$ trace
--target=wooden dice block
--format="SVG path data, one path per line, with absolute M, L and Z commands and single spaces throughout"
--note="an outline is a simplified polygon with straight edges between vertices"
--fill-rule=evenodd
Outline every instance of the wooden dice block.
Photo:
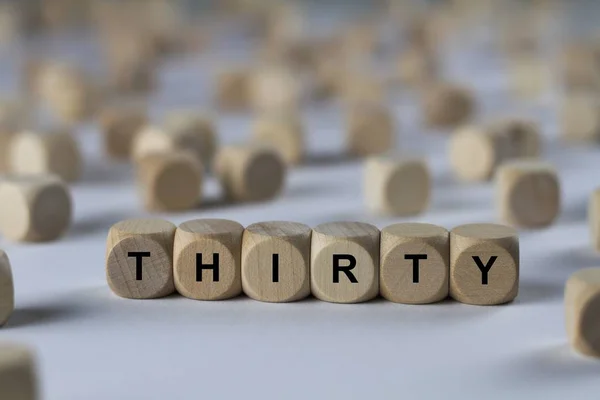
M 245 294 L 256 300 L 268 302 L 289 302 L 299 300 L 306 297 L 310 294 L 310 264 L 311 228 L 303 224 L 291 222 L 276 221 L 256 223 L 247 227 L 243 234 L 242 251 L 242 284 Z
M 181 149 L 192 151 L 206 167 L 210 166 L 214 157 L 218 143 L 218 138 L 215 126 L 209 117 L 195 111 L 184 110 L 172 112 L 168 114 L 165 120 L 165 132 L 170 135 L 176 146 Z
M 264 116 L 255 123 L 253 133 L 256 140 L 272 146 L 279 151 L 284 161 L 289 165 L 296 165 L 300 163 L 304 157 L 305 151 L 305 135 L 304 128 L 300 119 L 297 115 L 284 115 L 279 114 Z
M 131 104 L 122 104 L 122 105 L 111 107 L 103 110 L 100 116 L 100 127 L 102 131 L 105 153 L 109 156 L 116 159 L 127 159 L 131 156 L 133 141 L 138 132 L 147 124 L 148 120 L 147 113 L 144 106 Z
M 41 174 L 48 173 L 55 174 L 65 181 L 70 182 L 76 181 L 80 177 L 82 170 L 81 152 L 77 143 L 69 131 L 53 130 L 42 133 L 27 131 L 19 133 L 11 140 L 8 163 L 11 171 L 17 174 Z
M 20 344 L 4 343 L 0 345 L 0 386 L 3 399 L 10 400 L 37 400 L 39 395 L 39 390 L 37 380 L 36 364 L 34 353 L 27 347 Z
M 286 173 L 286 166 L 278 151 L 269 146 L 258 144 L 232 145 L 221 148 L 215 159 L 214 168 L 216 174 L 228 199 L 234 201 L 264 201 L 272 199 L 280 193 L 284 185 Z
M 423 100 L 423 111 L 426 124 L 431 127 L 436 128 L 453 128 L 467 122 L 473 115 L 475 111 L 475 100 L 471 91 L 466 88 L 457 85 L 441 83 L 432 85 L 424 91 Z
M 382 296 L 388 300 L 398 303 L 413 304 L 422 304 L 433 303 L 444 299 L 448 296 L 449 288 L 449 260 L 450 244 L 448 231 L 444 228 L 434 225 L 419 223 L 399 223 L 384 228 L 381 232 L 381 240 L 380 291 Z
M 106 263 L 106 274 L 108 283 L 112 291 L 120 297 L 135 299 L 147 299 L 163 297 L 174 293 L 173 262 L 173 247 L 176 229 L 175 225 L 167 221 L 156 219 L 132 219 L 119 222 L 110 228 L 107 240 Z
M 277 66 L 271 67 L 267 67 L 259 68 L 252 76 L 250 82 L 250 94 L 253 107 L 256 111 L 267 113 L 277 113 L 281 112 L 288 113 L 293 112 L 299 108 L 302 98 L 301 89 L 298 76 L 287 68 Z
M 551 72 L 548 67 L 547 60 L 542 59 L 538 56 L 524 55 L 512 59 L 509 73 L 512 89 L 515 95 L 525 99 L 534 99 L 540 96 L 546 90 L 550 87 L 552 80 Z
M 4 325 L 14 310 L 14 286 L 11 265 L 7 255 L 4 251 L 0 250 L 0 327 Z
M 572 93 L 565 96 L 560 113 L 560 137 L 566 141 L 575 143 L 596 142 L 600 141 L 600 102 L 597 95 L 591 95 L 583 93 Z
M 348 106 L 352 107 L 354 111 L 363 107 L 367 104 L 373 104 L 384 103 L 386 99 L 385 87 L 383 81 L 377 77 L 363 72 L 349 71 L 342 73 L 338 71 L 338 75 L 341 74 L 342 81 L 340 92 L 342 99 Z
M 571 345 L 575 350 L 585 355 L 595 357 L 600 357 L 600 327 L 598 323 L 598 314 L 600 311 L 600 268 L 586 268 L 578 271 L 572 274 L 567 281 L 565 288 L 565 293 L 566 329 L 568 338 Z
M 590 230 L 590 234 L 593 248 L 600 251 L 600 187 L 592 192 L 589 200 L 588 209 L 588 222 Z
M 16 241 L 39 242 L 52 241 L 63 235 L 71 224 L 72 216 L 72 201 L 68 187 L 57 177 L 53 175 L 42 174 L 38 175 L 8 176 L 0 180 L 0 206 L 0 230 L 6 238 Z
M 174 277 L 175 287 L 179 293 L 186 297 L 201 300 L 219 300 L 228 299 L 239 295 L 242 291 L 241 268 L 241 253 L 243 226 L 236 222 L 222 219 L 200 219 L 184 222 L 178 227 L 175 235 L 174 252 Z
M 424 211 L 429 205 L 431 186 L 430 172 L 424 159 L 417 158 L 385 155 L 387 156 L 375 156 L 368 159 L 365 164 L 364 183 L 364 191 L 367 207 L 372 213 L 400 216 L 416 215 Z
M 542 152 L 542 138 L 538 124 L 530 120 L 517 118 L 509 118 L 491 122 L 487 127 L 497 135 L 505 137 L 505 144 L 500 144 L 505 146 L 504 153 L 507 158 L 536 158 L 540 156 Z
M 417 47 L 409 49 L 401 54 L 398 61 L 398 79 L 400 84 L 415 88 L 422 88 L 438 79 L 439 69 L 438 62 L 434 56 L 429 52 Z
M 242 69 L 237 70 L 231 70 L 221 71 L 216 78 L 215 102 L 220 109 L 224 111 L 236 111 L 245 110 L 250 107 L 250 71 Z
M 519 227 L 536 228 L 548 226 L 556 219 L 560 210 L 560 187 L 556 170 L 550 164 L 539 161 L 522 161 L 518 160 L 505 163 L 498 169 L 496 177 L 497 203 L 501 220 L 508 224 Z
M 517 232 L 512 228 L 506 226 L 494 224 L 468 224 L 454 228 L 450 233 L 450 280 L 449 293 L 452 298 L 462 303 L 478 305 L 493 305 L 506 303 L 511 301 L 517 296 L 519 283 L 519 245 Z
M 568 46 L 564 49 L 559 62 L 561 69 L 562 80 L 567 91 L 597 91 L 600 87 L 600 68 L 598 67 L 597 52 L 593 47 L 586 43 L 579 43 Z
M 369 103 L 367 104 L 358 104 L 351 108 L 348 113 L 347 132 L 347 146 L 348 150 L 351 155 L 360 157 L 382 153 L 394 148 L 396 143 L 396 131 L 395 122 L 389 110 L 382 105 L 375 103 Z
M 178 211 L 191 209 L 198 205 L 201 199 L 203 178 L 203 168 L 201 163 L 192 153 L 184 151 L 177 152 L 166 152 L 149 154 L 138 161 L 136 165 L 138 182 L 144 205 L 148 210 L 163 211 Z
M 319 225 L 313 229 L 311 244 L 311 287 L 313 295 L 320 300 L 337 303 L 357 303 L 370 300 L 377 296 L 379 291 L 379 259 L 380 231 L 375 227 L 369 224 L 357 222 L 334 222 Z

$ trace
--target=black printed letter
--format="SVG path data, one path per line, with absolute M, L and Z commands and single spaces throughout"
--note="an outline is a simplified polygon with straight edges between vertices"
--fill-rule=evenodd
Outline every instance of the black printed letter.
M 219 253 L 213 253 L 213 264 L 202 264 L 202 253 L 196 253 L 196 282 L 202 282 L 202 271 L 205 269 L 211 269 L 213 272 L 213 282 L 219 282 Z
M 279 259 L 278 254 L 273 254 L 272 257 L 272 281 L 275 282 L 279 282 Z
M 136 259 L 136 280 L 142 280 L 142 259 L 145 257 L 150 257 L 152 253 L 148 252 L 128 252 L 128 257 L 135 257 Z
M 482 273 L 482 285 L 487 285 L 488 283 L 488 273 L 491 268 L 496 260 L 498 256 L 491 256 L 486 265 L 484 266 L 478 256 L 472 256 L 473 259 Z
M 339 271 L 344 272 L 348 278 L 352 283 L 358 283 L 356 278 L 351 271 L 356 265 L 356 259 L 354 256 L 347 254 L 333 254 L 333 283 L 339 283 Z M 340 260 L 345 260 L 349 261 L 349 265 L 344 267 L 340 266 Z
M 405 254 L 405 259 L 407 260 L 412 259 L 413 261 L 413 283 L 419 283 L 419 260 L 426 260 L 428 255 L 424 254 Z

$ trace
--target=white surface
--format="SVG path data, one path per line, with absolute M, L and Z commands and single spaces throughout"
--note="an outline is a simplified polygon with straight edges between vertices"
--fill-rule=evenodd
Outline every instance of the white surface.
M 60 242 L 44 244 L 17 244 L 1 241 L 9 255 L 14 269 L 17 309 L 7 326 L 0 331 L 0 339 L 28 343 L 38 350 L 42 386 L 46 400 L 162 399 L 366 399 L 428 398 L 432 399 L 597 398 L 600 387 L 600 362 L 585 359 L 569 351 L 564 328 L 562 294 L 565 279 L 576 269 L 597 265 L 600 258 L 590 250 L 585 211 L 588 195 L 599 184 L 600 148 L 561 148 L 556 144 L 555 99 L 550 95 L 538 106 L 513 100 L 501 89 L 503 76 L 494 60 L 481 61 L 466 54 L 449 61 L 449 70 L 455 79 L 479 85 L 482 101 L 480 116 L 516 111 L 542 121 L 548 139 L 546 155 L 560 170 L 564 201 L 562 214 L 556 224 L 546 230 L 521 232 L 521 291 L 515 303 L 498 307 L 478 307 L 449 302 L 425 306 L 400 305 L 379 300 L 357 305 L 339 305 L 310 300 L 281 305 L 260 303 L 244 297 L 224 302 L 200 302 L 178 297 L 157 300 L 135 301 L 118 298 L 109 291 L 104 274 L 105 238 L 110 225 L 122 219 L 146 215 L 140 207 L 128 166 L 105 163 L 100 156 L 97 131 L 87 126 L 79 135 L 88 155 L 84 179 L 73 187 L 76 211 L 74 224 L 69 234 Z M 274 202 L 241 206 L 220 206 L 212 200 L 209 207 L 184 214 L 161 215 L 177 224 L 191 218 L 211 217 L 230 218 L 248 224 L 263 220 L 294 220 L 312 225 L 333 220 L 364 220 L 380 227 L 402 220 L 379 218 L 366 214 L 361 193 L 362 171 L 361 164 L 317 156 L 342 150 L 342 121 L 334 107 L 312 108 L 308 115 L 311 152 L 323 162 L 292 170 L 284 195 Z M 447 164 L 445 137 L 421 132 L 415 99 L 405 94 L 391 100 L 398 114 L 400 148 L 427 156 L 436 177 L 431 208 L 423 215 L 409 220 L 435 223 L 449 228 L 467 222 L 495 221 L 492 184 L 462 186 L 452 180 Z M 158 111 L 177 105 L 207 106 L 206 77 L 197 72 L 210 63 L 209 59 L 170 61 L 162 72 L 172 91 L 154 100 Z M 248 117 L 223 117 L 219 123 L 224 142 L 245 138 L 249 125 Z M 216 182 L 209 182 L 208 196 L 217 194 Z

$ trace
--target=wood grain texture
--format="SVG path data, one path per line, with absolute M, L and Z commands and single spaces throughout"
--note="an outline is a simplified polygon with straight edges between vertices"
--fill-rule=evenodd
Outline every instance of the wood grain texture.
M 255 140 L 272 146 L 279 151 L 283 160 L 289 165 L 297 165 L 303 160 L 305 153 L 305 131 L 301 120 L 299 116 L 295 114 L 277 115 L 267 115 L 263 116 L 256 121 L 253 128 L 253 136 Z
M 0 384 L 2 399 L 11 400 L 35 400 L 39 399 L 39 390 L 37 378 L 37 370 L 34 352 L 29 348 L 21 344 L 11 343 L 4 343 L 0 345 Z
M 450 296 L 454 299 L 463 303 L 478 305 L 493 305 L 506 303 L 511 301 L 518 295 L 519 279 L 519 244 L 517 232 L 513 228 L 495 224 L 467 224 L 454 228 L 450 233 Z M 484 270 L 487 270 L 487 281 L 485 277 Z M 478 260 L 482 267 L 478 267 Z
M 348 109 L 347 124 L 347 149 L 350 154 L 356 156 L 365 156 L 383 153 L 395 147 L 396 143 L 396 129 L 395 122 L 389 110 L 384 106 L 378 103 L 364 103 L 356 104 Z
M 156 219 L 132 219 L 119 222 L 112 226 L 108 233 L 106 259 L 106 275 L 109 286 L 114 293 L 121 297 L 135 299 L 146 299 L 163 297 L 171 294 L 175 291 L 173 273 L 173 248 L 176 226 L 167 221 Z M 151 255 L 142 259 L 141 280 L 136 267 L 138 258 L 129 255 L 130 252 L 147 252 Z
M 589 227 L 592 246 L 595 250 L 600 251 L 600 188 L 596 188 L 591 194 L 589 199 L 588 208 L 588 223 Z
M 185 151 L 172 151 L 174 152 L 152 153 L 142 158 L 136 163 L 137 181 L 144 205 L 148 210 L 161 211 L 172 211 L 189 210 L 200 204 L 202 191 L 203 175 L 203 166 L 193 153 Z
M 363 182 L 363 189 L 367 207 L 373 213 L 386 215 L 403 216 L 416 215 L 423 212 L 429 205 L 431 188 L 431 179 L 429 169 L 424 159 L 413 157 L 395 155 L 371 156 L 365 163 Z
M 81 152 L 77 143 L 70 132 L 63 130 L 52 130 L 40 133 L 29 131 L 24 131 L 17 134 L 11 141 L 9 152 L 9 168 L 11 172 L 18 174 L 36 174 L 51 173 L 57 175 L 66 182 L 76 181 L 82 173 L 82 165 Z
M 177 110 L 168 114 L 165 119 L 165 132 L 171 136 L 175 142 L 175 147 L 181 150 L 189 150 L 195 154 L 205 167 L 209 167 L 213 160 L 218 144 L 218 138 L 216 128 L 211 117 L 207 114 L 193 110 Z
M 146 107 L 141 104 L 119 104 L 107 108 L 102 111 L 99 117 L 99 122 L 102 132 L 104 151 L 109 157 L 117 159 L 126 159 L 130 158 L 134 139 L 137 134 L 148 122 Z
M 264 201 L 272 199 L 282 191 L 287 173 L 287 168 L 279 153 L 270 146 L 255 144 L 223 146 L 217 154 L 213 169 L 223 188 L 226 197 L 233 201 Z
M 379 257 L 380 231 L 375 227 L 369 224 L 358 222 L 333 222 L 319 225 L 313 229 L 311 241 L 311 289 L 314 296 L 321 300 L 337 303 L 357 303 L 370 300 L 377 296 L 379 291 Z M 340 267 L 351 267 L 352 259 L 340 258 L 336 261 L 334 255 L 338 256 L 345 255 L 351 256 L 356 262 L 355 266 L 347 273 L 342 271 L 337 274 L 338 282 L 335 282 L 336 274 L 335 263 Z M 354 283 L 351 279 L 350 275 L 354 277 Z
M 41 174 L 39 175 L 6 176 L 0 180 L 0 206 L 0 230 L 5 237 L 14 241 L 40 242 L 56 240 L 66 232 L 72 222 L 72 198 L 68 188 L 61 179 L 54 175 Z
M 174 280 L 176 290 L 185 297 L 200 300 L 220 300 L 232 298 L 242 293 L 241 268 L 241 253 L 243 226 L 237 222 L 220 219 L 197 219 L 182 223 L 177 229 L 175 236 L 174 249 Z M 210 269 L 203 269 L 200 277 L 197 273 L 197 258 L 199 256 L 202 264 L 211 265 L 216 261 L 214 254 L 218 254 L 218 282 L 215 278 L 215 272 Z M 201 277 L 201 281 L 197 280 Z
M 255 223 L 249 226 L 244 230 L 242 246 L 242 284 L 244 292 L 250 297 L 256 300 L 268 302 L 289 302 L 299 300 L 306 297 L 310 294 L 310 278 L 311 228 L 303 224 L 291 222 L 277 221 Z M 273 262 L 276 254 L 277 261 Z
M 516 160 L 505 163 L 498 170 L 496 176 L 496 184 L 497 206 L 501 220 L 505 223 L 518 227 L 531 228 L 538 228 L 545 227 L 553 223 L 560 211 L 561 197 L 561 190 L 556 170 L 553 166 L 545 162 Z
M 381 232 L 380 260 L 380 293 L 386 299 L 397 303 L 414 304 L 425 304 L 437 302 L 447 298 L 449 291 L 449 255 L 450 249 L 449 232 L 444 228 L 435 225 L 420 223 L 398 223 L 384 228 Z M 419 263 L 415 274 L 415 262 Z M 422 257 L 416 260 L 414 256 Z
M 0 250 L 0 327 L 6 323 L 14 310 L 14 285 L 11 266 L 8 256 L 4 251 Z
M 431 84 L 424 92 L 423 97 L 423 110 L 425 122 L 431 127 L 443 129 L 448 128 L 454 128 L 467 122 L 471 119 L 476 110 L 476 105 L 473 93 L 469 89 L 453 84 L 443 83 Z
M 588 356 L 596 357 L 600 357 L 600 324 L 598 320 L 598 315 L 600 311 L 600 268 L 589 268 L 582 269 L 572 274 L 567 281 L 565 288 L 565 317 L 567 335 L 571 346 L 578 352 Z

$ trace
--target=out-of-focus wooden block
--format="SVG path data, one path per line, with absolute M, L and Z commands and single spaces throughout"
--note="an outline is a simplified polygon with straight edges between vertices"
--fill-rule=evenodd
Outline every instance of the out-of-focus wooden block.
M 242 284 L 245 294 L 256 300 L 268 302 L 289 302 L 299 300 L 306 297 L 310 294 L 310 268 L 311 228 L 303 224 L 291 222 L 275 221 L 256 223 L 248 226 L 244 232 L 242 246 Z
M 541 161 L 517 160 L 502 164 L 496 174 L 497 204 L 501 220 L 510 225 L 527 228 L 537 228 L 549 226 L 558 216 L 560 209 L 560 186 L 556 170 L 552 165 Z
M 238 111 L 250 108 L 250 88 L 251 72 L 246 69 L 234 69 L 230 70 L 220 71 L 216 78 L 215 97 L 215 103 L 222 111 Z
M 365 162 L 364 181 L 364 191 L 367 207 L 372 213 L 400 216 L 416 215 L 424 211 L 429 205 L 431 186 L 430 172 L 424 159 L 413 157 L 406 157 L 389 155 L 371 157 Z
M 70 225 L 72 218 L 72 200 L 68 187 L 56 175 L 41 174 L 35 175 L 8 176 L 0 180 L 0 230 L 5 237 L 14 241 L 42 242 L 55 240 L 64 234 Z
M 0 386 L 3 399 L 10 400 L 35 400 L 39 399 L 39 392 L 36 367 L 35 356 L 32 350 L 22 344 L 4 343 L 0 345 Z
M 386 99 L 386 88 L 382 79 L 377 76 L 363 72 L 358 72 L 350 70 L 345 72 L 338 71 L 341 81 L 339 89 L 342 99 L 348 106 L 354 110 L 364 107 L 369 104 L 385 103 Z
M 518 295 L 519 277 L 519 244 L 517 232 L 513 228 L 495 224 L 468 224 L 454 228 L 450 233 L 450 276 L 449 293 L 452 298 L 462 303 L 478 305 L 493 305 L 506 303 L 511 301 Z
M 396 125 L 392 115 L 386 107 L 378 103 L 368 103 L 366 104 L 357 104 L 348 110 L 347 133 L 347 144 L 348 152 L 354 156 L 365 156 L 383 153 L 394 148 L 396 144 Z
M 12 134 L 22 129 L 28 117 L 28 110 L 25 102 L 17 99 L 12 99 L 0 99 L 0 131 Z
M 241 255 L 243 226 L 237 222 L 220 219 L 198 219 L 185 222 L 178 227 L 175 235 L 174 252 L 174 280 L 177 291 L 185 297 L 201 300 L 219 300 L 228 299 L 239 295 L 242 291 L 241 268 Z
M 148 120 L 146 109 L 142 105 L 122 104 L 121 105 L 108 108 L 103 111 L 100 116 L 100 125 L 103 136 L 104 147 L 106 154 L 115 159 L 128 159 L 131 155 L 134 138 L 141 129 L 147 124 Z
M 257 120 L 254 126 L 253 133 L 255 139 L 271 146 L 279 151 L 284 161 L 289 165 L 297 165 L 303 160 L 305 153 L 305 131 L 299 116 L 294 114 L 288 115 L 277 114 L 264 116 Z
M 0 327 L 6 323 L 14 310 L 14 287 L 11 264 L 7 255 L 4 251 L 0 250 Z
M 574 142 L 596 142 L 600 141 L 600 101 L 597 95 L 592 95 L 585 93 L 572 93 L 565 96 L 560 113 L 560 132 L 561 136 L 565 141 Z
M 425 121 L 428 126 L 436 128 L 453 128 L 468 122 L 472 117 L 475 112 L 476 106 L 473 93 L 468 89 L 459 85 L 444 83 L 430 84 L 430 86 L 424 90 L 422 107 Z
M 588 209 L 588 223 L 590 228 L 590 232 L 592 244 L 593 248 L 600 251 L 600 187 L 592 192 L 589 200 Z
M 65 181 L 70 182 L 76 181 L 80 177 L 82 170 L 82 164 L 80 148 L 70 132 L 56 129 L 40 133 L 29 131 L 24 131 L 15 135 L 10 142 L 8 163 L 10 171 L 17 174 L 37 174 L 50 173 L 55 174 Z
M 571 346 L 577 351 L 587 356 L 600 357 L 600 327 L 598 323 L 598 314 L 600 311 L 600 268 L 589 268 L 582 269 L 572 274 L 567 281 L 565 288 L 565 317 L 567 335 Z
M 433 54 L 419 48 L 410 48 L 400 54 L 397 64 L 397 71 L 399 84 L 414 88 L 422 88 L 429 84 L 438 80 L 439 70 L 438 62 Z
M 163 297 L 171 294 L 175 291 L 173 273 L 173 248 L 176 229 L 175 225 L 167 221 L 156 219 L 132 219 L 119 222 L 110 228 L 107 240 L 106 263 L 106 274 L 108 283 L 112 291 L 120 297 L 135 299 L 146 299 Z
M 300 106 L 302 99 L 302 94 L 300 82 L 300 78 L 287 67 L 279 66 L 265 66 L 254 71 L 250 81 L 250 93 L 252 105 L 256 111 L 266 113 L 288 113 L 295 112 Z
M 437 302 L 447 298 L 449 291 L 449 232 L 444 228 L 430 224 L 418 223 L 399 223 L 384 228 L 381 232 L 380 261 L 380 291 L 382 296 L 388 300 L 398 303 L 415 304 L 424 304 Z
M 526 99 L 533 99 L 537 98 L 550 88 L 552 79 L 551 72 L 548 66 L 547 61 L 538 56 L 525 55 L 512 59 L 509 69 L 509 76 L 513 92 L 519 97 Z
M 369 224 L 357 222 L 334 222 L 319 225 L 313 229 L 311 244 L 311 287 L 313 295 L 320 300 L 337 303 L 357 303 L 370 300 L 377 296 L 379 291 L 379 261 L 380 231 L 375 227 Z
M 136 164 L 138 185 L 142 196 L 144 205 L 148 210 L 165 211 L 178 211 L 191 209 L 199 204 L 201 199 L 203 178 L 203 166 L 193 153 L 185 151 L 176 151 L 172 152 L 164 152 L 152 153 L 138 160 Z
M 539 125 L 533 121 L 520 118 L 506 118 L 491 122 L 489 125 L 489 129 L 497 133 L 496 134 L 507 137 L 507 148 L 505 153 L 512 158 L 538 158 L 541 154 L 543 150 L 543 143 Z
M 214 170 L 221 184 L 226 197 L 230 200 L 239 202 L 246 201 L 264 201 L 272 199 L 280 193 L 284 185 L 287 171 L 285 163 L 277 150 L 262 144 L 247 144 L 245 145 L 233 145 L 222 147 L 216 155 L 214 166 Z
M 209 167 L 212 163 L 218 144 L 218 137 L 215 125 L 209 117 L 198 112 L 190 110 L 173 111 L 165 117 L 165 130 L 172 138 L 176 143 L 176 147 L 194 152 L 205 167 Z
M 570 92 L 597 92 L 600 88 L 600 67 L 598 63 L 596 50 L 587 43 L 576 43 L 570 45 L 564 49 L 560 57 L 559 62 L 562 74 L 562 80 L 566 90 Z

